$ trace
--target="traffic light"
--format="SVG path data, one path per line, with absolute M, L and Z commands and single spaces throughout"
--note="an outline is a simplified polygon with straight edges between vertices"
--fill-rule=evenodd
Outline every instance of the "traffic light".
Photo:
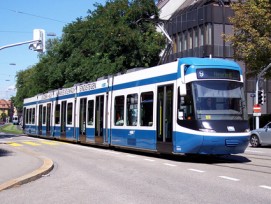
M 41 52 L 45 52 L 45 30 L 41 29 L 34 29 L 33 32 L 33 41 L 38 41 L 33 43 L 29 46 L 29 48 L 35 50 L 33 51 Z
M 259 90 L 258 93 L 258 104 L 264 105 L 262 104 L 264 104 L 266 99 L 265 98 L 265 94 L 263 89 L 261 90 Z
M 262 106 L 266 101 L 266 95 L 263 89 L 262 91 Z

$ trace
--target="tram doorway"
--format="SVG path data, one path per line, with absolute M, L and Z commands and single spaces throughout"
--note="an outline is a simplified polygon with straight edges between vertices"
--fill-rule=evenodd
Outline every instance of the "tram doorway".
M 102 95 L 100 96 L 96 96 L 96 100 L 95 115 L 96 115 L 95 120 L 95 143 L 103 143 L 103 133 L 104 115 L 104 96 Z
M 38 114 L 39 112 L 38 125 L 38 135 L 42 135 L 42 115 L 43 111 L 42 113 L 43 109 L 43 106 L 41 105 L 39 105 Z
M 80 142 L 86 142 L 86 112 L 87 98 L 82 98 L 80 99 L 80 103 L 79 120 L 79 138 Z
M 66 137 L 66 113 L 67 115 L 66 111 L 67 103 L 66 101 L 62 101 L 61 104 L 61 135 L 60 135 L 62 139 L 65 139 Z
M 173 118 L 173 85 L 164 85 L 166 86 L 162 86 L 158 87 L 157 102 L 157 148 L 158 152 L 168 153 L 172 153 L 173 149 L 172 141 L 173 129 L 173 122 L 172 124 Z
M 46 122 L 46 135 L 49 136 L 51 135 L 51 103 L 48 103 L 47 106 L 46 113 L 43 114 L 46 114 L 46 120 L 45 118 Z

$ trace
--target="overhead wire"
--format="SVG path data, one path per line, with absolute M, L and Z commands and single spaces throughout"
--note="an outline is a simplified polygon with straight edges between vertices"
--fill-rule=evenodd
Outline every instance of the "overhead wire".
M 67 22 L 56 19 L 43 16 L 38 15 L 25 12 L 21 11 L 14 10 L 12 9 L 4 8 L 0 8 L 0 9 L 5 10 L 9 10 L 7 11 L 14 12 L 20 14 L 26 15 L 39 18 L 45 19 L 57 22 L 67 24 L 65 23 L 69 23 Z

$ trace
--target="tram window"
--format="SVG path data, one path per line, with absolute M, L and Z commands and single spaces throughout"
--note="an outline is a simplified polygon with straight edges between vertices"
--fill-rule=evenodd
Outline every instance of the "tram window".
M 60 104 L 56 104 L 55 113 L 55 124 L 60 124 Z
M 27 108 L 26 112 L 25 116 L 26 114 L 26 119 L 25 120 L 28 125 L 29 121 L 29 108 L 28 110 Z
M 35 124 L 35 108 L 32 109 L 31 123 L 31 124 Z
M 46 106 L 43 107 L 42 120 L 42 124 L 45 124 L 46 120 Z
M 143 126 L 153 126 L 153 92 L 144 92 L 146 93 L 141 93 L 140 111 L 140 125 Z
M 87 120 L 87 124 L 89 125 L 93 125 L 94 121 L 93 119 L 94 117 L 94 100 L 89 100 L 88 103 L 88 111 L 87 116 L 88 114 L 87 118 L 88 116 Z
M 113 110 L 115 110 L 114 115 L 114 124 L 118 126 L 123 126 L 124 124 L 124 96 L 118 96 L 116 97 L 115 98 L 115 106 L 114 104 L 115 109 Z
M 136 94 L 130 94 L 132 95 L 127 95 L 127 105 L 126 116 L 127 114 L 126 120 L 127 126 L 137 126 L 138 110 L 138 95 Z
M 185 96 L 180 96 L 179 94 L 178 100 L 178 119 L 181 120 L 190 120 L 194 119 L 194 115 L 193 100 L 191 88 L 189 83 L 187 86 L 187 95 Z M 179 93 L 179 91 L 177 92 Z
M 68 103 L 67 110 L 67 124 L 72 124 L 73 114 L 73 104 L 72 103 Z

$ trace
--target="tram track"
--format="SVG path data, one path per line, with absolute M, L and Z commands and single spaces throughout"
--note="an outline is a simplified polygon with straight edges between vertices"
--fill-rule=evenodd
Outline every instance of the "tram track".
M 271 157 L 269 156 L 250 154 L 246 154 L 243 156 L 227 156 L 218 158 L 218 162 L 217 163 L 213 163 L 213 165 L 222 167 L 226 167 L 228 168 L 241 170 L 260 173 L 271 175 Z

